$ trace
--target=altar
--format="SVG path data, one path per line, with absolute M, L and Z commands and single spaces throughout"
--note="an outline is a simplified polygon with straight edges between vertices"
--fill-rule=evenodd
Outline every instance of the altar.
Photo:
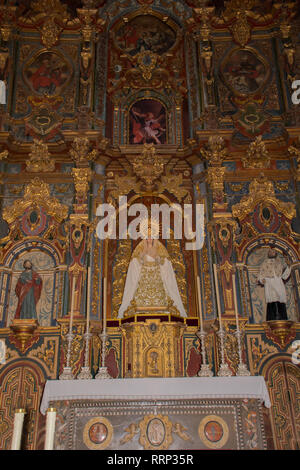
M 46 414 L 49 409 L 56 410 L 54 438 L 54 449 L 59 450 L 134 450 L 237 449 L 267 449 L 264 425 L 263 407 L 270 408 L 270 401 L 264 378 L 259 376 L 234 377 L 218 377 L 117 379 L 89 380 L 51 380 L 46 383 L 40 409 L 42 414 Z

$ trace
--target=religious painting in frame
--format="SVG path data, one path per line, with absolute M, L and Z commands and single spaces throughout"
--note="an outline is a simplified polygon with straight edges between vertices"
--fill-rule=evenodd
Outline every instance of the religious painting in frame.
M 109 420 L 103 417 L 97 417 L 88 421 L 84 428 L 83 435 L 83 440 L 85 444 L 89 449 L 94 450 L 102 450 L 106 448 L 110 445 L 113 435 L 113 427 Z
M 241 48 L 234 49 L 229 53 L 221 65 L 221 75 L 225 84 L 230 88 L 233 93 L 240 95 L 252 95 L 260 92 L 262 88 L 266 85 L 270 75 L 270 68 L 266 60 L 254 49 L 249 47 Z
M 143 420 L 139 423 L 140 431 L 141 432 L 139 442 L 143 446 L 145 450 L 159 450 L 168 449 L 173 442 L 172 435 L 172 424 L 168 417 L 169 416 L 157 415 L 152 415 L 154 414 L 145 416 Z
M 220 416 L 214 415 L 209 415 L 202 419 L 199 425 L 198 432 L 199 436 L 201 440 L 208 448 L 213 449 L 220 449 L 225 446 L 228 440 L 229 436 L 229 429 L 227 424 Z
M 151 15 L 141 15 L 131 19 L 126 24 L 122 23 L 120 27 L 117 29 L 115 37 L 115 43 L 122 52 L 134 57 L 141 52 L 148 51 L 160 55 L 164 54 L 174 46 L 176 42 L 176 32 L 167 24 L 156 17 Z
M 35 315 L 30 317 L 31 319 L 36 318 L 40 326 L 50 326 L 51 322 L 55 299 L 55 290 L 54 271 L 55 267 L 53 259 L 49 255 L 42 251 L 35 251 L 33 250 L 24 254 L 17 259 L 13 267 L 12 277 L 8 309 L 7 325 L 9 327 L 14 318 L 24 318 L 19 311 L 25 301 L 27 305 L 29 301 L 26 291 L 26 299 L 22 297 L 22 291 L 18 288 L 20 283 L 25 285 L 22 277 L 26 271 L 26 263 L 30 263 L 32 272 L 39 281 L 40 288 L 38 297 L 36 294 L 36 290 L 34 287 L 31 301 L 35 304 L 31 310 L 31 314 L 35 310 Z
M 33 93 L 40 95 L 56 96 L 60 94 L 70 81 L 73 75 L 73 69 L 70 63 L 63 56 L 56 52 L 48 51 L 41 51 L 36 55 L 24 66 L 23 73 L 24 81 Z
M 152 143 L 158 145 L 167 143 L 167 127 L 166 108 L 158 100 L 150 99 L 142 99 L 133 104 L 129 113 L 129 144 L 148 144 Z

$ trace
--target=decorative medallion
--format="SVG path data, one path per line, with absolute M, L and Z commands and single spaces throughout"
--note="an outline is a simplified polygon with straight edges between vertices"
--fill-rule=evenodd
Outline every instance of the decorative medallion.
M 159 415 L 152 415 L 154 414 L 145 416 L 143 420 L 139 424 L 140 430 L 141 432 L 139 441 L 142 446 L 147 450 L 157 450 L 168 449 L 173 441 L 172 436 L 172 429 L 173 425 L 167 416 Z
M 212 449 L 219 449 L 223 447 L 227 443 L 229 436 L 229 429 L 227 423 L 220 417 L 216 415 L 209 415 L 204 418 L 199 424 L 198 433 L 201 440 L 206 446 Z
M 249 47 L 232 49 L 221 65 L 221 75 L 226 85 L 235 93 L 239 95 L 250 95 L 258 93 L 266 83 L 269 77 L 270 69 L 265 59 L 261 56 L 258 53 L 255 49 Z
M 97 417 L 92 419 L 87 422 L 84 428 L 83 435 L 83 440 L 85 444 L 89 449 L 94 450 L 102 450 L 107 448 L 110 444 L 112 439 L 113 433 L 113 427 L 110 422 L 106 418 L 102 417 Z
M 34 94 L 51 96 L 60 95 L 63 89 L 66 87 L 73 75 L 73 70 L 71 64 L 62 56 L 56 52 L 42 50 L 25 64 L 23 72 L 25 82 Z
M 140 15 L 125 23 L 122 22 L 121 27 L 116 31 L 115 42 L 119 49 L 131 56 L 136 56 L 139 52 L 150 51 L 155 54 L 162 55 L 175 45 L 176 39 L 176 34 L 172 28 L 167 24 L 154 16 L 150 15 Z

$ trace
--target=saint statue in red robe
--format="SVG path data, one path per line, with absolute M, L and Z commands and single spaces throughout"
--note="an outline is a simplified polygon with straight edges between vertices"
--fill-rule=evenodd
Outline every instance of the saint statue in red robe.
M 16 285 L 15 292 L 18 298 L 18 303 L 15 316 L 16 319 L 37 319 L 36 305 L 40 298 L 42 287 L 42 278 L 31 268 L 33 267 L 31 261 L 25 260 L 23 265 L 24 269 L 23 273 L 20 276 Z

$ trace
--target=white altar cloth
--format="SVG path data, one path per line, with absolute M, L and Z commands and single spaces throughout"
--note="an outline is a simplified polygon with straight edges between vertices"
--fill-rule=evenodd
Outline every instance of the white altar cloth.
M 212 399 L 223 398 L 227 399 L 234 398 L 257 399 L 261 400 L 268 409 L 271 405 L 269 395 L 264 378 L 260 376 L 240 377 L 234 376 L 232 377 L 222 377 L 202 378 L 203 377 L 159 378 L 114 379 L 70 380 L 49 380 L 46 383 L 40 408 L 42 414 L 46 413 L 49 403 L 54 401 L 69 400 L 102 400 L 133 399 L 137 400 L 174 399 Z

